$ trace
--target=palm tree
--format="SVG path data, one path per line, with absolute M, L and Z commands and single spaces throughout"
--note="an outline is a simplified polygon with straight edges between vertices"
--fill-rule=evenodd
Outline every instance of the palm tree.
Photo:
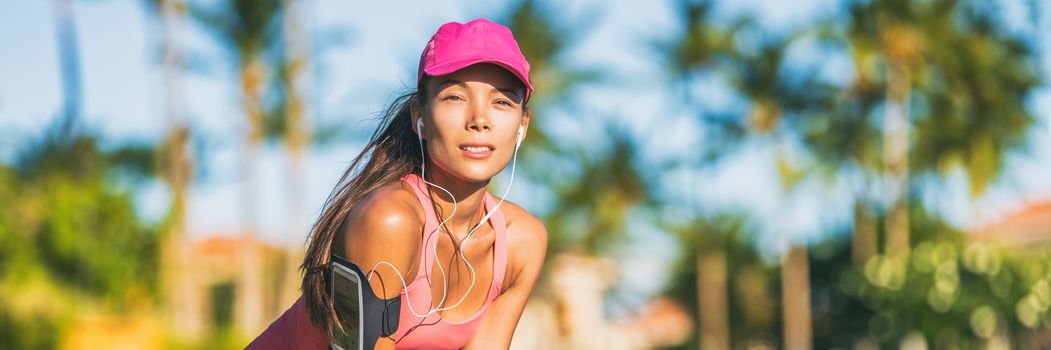
M 788 349 L 811 349 L 813 341 L 811 297 L 809 255 L 807 246 L 804 244 L 791 247 L 782 257 L 781 270 L 784 347 Z
M 840 175 L 859 174 L 862 179 L 855 211 L 853 256 L 855 263 L 864 263 L 875 255 L 877 216 L 865 194 L 873 177 L 882 176 L 892 193 L 913 191 L 907 182 L 925 178 L 936 181 L 961 168 L 970 181 L 972 198 L 979 195 L 1003 168 L 1003 159 L 1008 152 L 1023 147 L 1026 131 L 1034 120 L 1024 107 L 1024 99 L 1039 80 L 1033 61 L 1035 55 L 1024 39 L 998 28 L 995 11 L 987 11 L 988 3 L 962 1 L 916 2 L 889 0 L 848 2 L 847 31 L 833 36 L 846 43 L 845 47 L 855 65 L 855 80 L 842 88 L 824 108 L 826 112 L 807 127 L 806 143 L 811 153 L 829 173 Z M 911 244 L 941 232 L 927 227 L 913 227 L 909 216 L 917 217 L 922 208 L 908 209 L 909 193 L 893 193 L 885 214 L 886 244 L 882 251 L 892 259 L 880 258 L 879 263 L 908 257 Z M 911 321 L 904 317 L 894 321 L 907 330 Z M 881 126 L 873 121 L 880 120 L 880 106 L 883 113 Z M 909 294 L 907 290 L 895 291 L 900 294 Z
M 972 196 L 978 196 L 1001 170 L 1005 152 L 1023 146 L 1025 131 L 1034 121 L 1024 107 L 1024 98 L 1030 90 L 1039 84 L 1037 70 L 1029 60 L 1036 55 L 1024 40 L 998 29 L 996 16 L 979 2 L 949 1 L 914 3 L 902 0 L 850 2 L 851 20 L 848 31 L 849 45 L 855 61 L 866 62 L 857 66 L 859 76 L 864 81 L 875 81 L 884 88 L 883 153 L 883 175 L 888 204 L 885 227 L 887 231 L 885 254 L 907 257 L 910 244 L 907 208 L 910 171 L 943 175 L 961 164 L 970 179 Z M 913 103 L 923 100 L 925 108 L 913 112 Z M 913 128 L 917 136 L 909 136 Z
M 651 175 L 646 172 L 633 137 L 622 129 L 608 127 L 604 137 L 610 142 L 601 154 L 593 156 L 580 151 L 577 160 L 567 161 L 565 167 L 574 167 L 578 171 L 549 183 L 557 199 L 552 210 L 544 218 L 549 234 L 548 254 L 556 260 L 602 261 L 596 258 L 604 252 L 624 248 L 628 241 L 629 224 L 652 214 L 655 204 L 651 185 L 647 180 Z M 570 347 L 591 348 L 599 345 L 587 342 L 599 329 L 608 329 L 598 301 L 577 305 L 572 298 L 565 298 L 565 293 L 555 292 L 556 319 L 562 320 L 565 332 L 562 339 L 567 340 Z M 561 283 L 557 277 L 544 281 L 544 285 L 557 286 Z M 553 271 L 551 276 L 565 275 L 566 270 Z M 603 287 L 593 292 L 601 293 L 607 289 Z M 551 268 L 567 268 L 556 264 Z
M 886 66 L 886 101 L 884 105 L 883 134 L 883 190 L 891 207 L 887 211 L 885 227 L 887 232 L 885 253 L 894 256 L 907 257 L 910 249 L 909 236 L 908 197 L 910 112 L 909 103 L 912 86 L 913 63 L 919 55 L 919 39 L 916 30 L 905 26 L 894 26 L 881 31 L 882 51 Z
M 683 348 L 720 349 L 731 349 L 734 342 L 777 343 L 769 335 L 777 333 L 772 329 L 777 319 L 776 301 L 777 289 L 768 282 L 776 279 L 776 268 L 766 266 L 761 260 L 759 252 L 750 238 L 754 230 L 745 214 L 732 212 L 720 212 L 686 217 L 668 218 L 665 224 L 668 230 L 676 235 L 681 243 L 681 258 L 674 264 L 674 272 L 666 292 L 695 310 L 699 320 L 699 337 L 693 339 Z
M 856 180 L 851 188 L 855 196 L 851 237 L 851 258 L 859 266 L 878 253 L 877 215 L 872 202 L 867 193 L 880 166 L 878 148 L 880 133 L 872 121 L 874 113 L 883 99 L 881 83 L 864 74 L 858 74 L 856 79 L 847 86 L 834 91 L 832 96 L 819 106 L 819 109 L 801 129 L 803 143 L 809 155 L 816 159 L 815 173 L 821 174 L 835 182 L 850 179 Z M 855 67 L 860 67 L 868 60 L 854 48 L 852 57 Z
M 784 66 L 784 58 L 789 47 L 802 34 L 791 34 L 783 38 L 767 36 L 748 19 L 741 20 L 728 30 L 710 29 L 700 21 L 710 9 L 709 3 L 689 4 L 683 11 L 688 19 L 686 27 L 696 33 L 683 39 L 665 54 L 671 57 L 676 76 L 687 81 L 693 76 L 708 71 L 722 74 L 738 94 L 750 103 L 747 113 L 734 117 L 701 117 L 707 126 L 720 130 L 732 145 L 748 139 L 771 144 L 778 150 L 777 165 L 784 190 L 789 193 L 806 174 L 801 165 L 792 163 L 791 147 L 784 145 L 799 137 L 800 132 L 820 111 L 820 107 L 831 98 L 834 90 L 817 82 L 812 74 L 796 71 Z M 807 252 L 805 246 L 791 248 L 786 254 L 782 270 L 785 324 L 793 326 L 785 328 L 786 348 L 810 348 L 810 318 Z M 745 30 L 759 32 L 761 38 L 754 49 L 743 49 L 732 46 L 728 37 Z M 714 145 L 715 158 L 732 151 L 730 147 Z M 708 338 L 727 339 L 723 334 L 707 334 Z M 714 326 L 705 328 L 702 324 L 702 345 L 705 329 L 724 329 Z M 716 342 L 711 347 L 725 347 L 730 345 Z M 706 252 L 720 257 L 719 252 Z
M 866 184 L 870 169 L 881 169 L 890 205 L 885 215 L 887 238 L 884 253 L 898 259 L 909 256 L 909 237 L 908 182 L 910 171 L 943 176 L 960 163 L 971 181 L 971 196 L 977 196 L 1002 168 L 1003 154 L 1024 144 L 1025 131 L 1032 123 L 1032 117 L 1024 110 L 1024 97 L 1040 80 L 1030 60 L 1034 55 L 1023 41 L 997 30 L 992 15 L 975 4 L 952 1 L 919 4 L 903 1 L 853 2 L 847 36 L 850 40 L 850 52 L 858 70 L 856 82 L 839 92 L 809 82 L 806 89 L 778 87 L 771 91 L 805 91 L 817 93 L 801 96 L 780 92 L 771 96 L 760 91 L 749 93 L 748 86 L 775 86 L 779 84 L 747 84 L 736 88 L 754 101 L 782 100 L 776 106 L 792 106 L 796 100 L 804 118 L 790 133 L 804 133 L 808 150 L 837 172 L 847 166 L 859 173 Z M 855 261 L 864 261 L 875 253 L 875 217 L 861 194 L 855 208 Z M 795 277 L 784 275 L 785 299 L 795 294 L 810 295 L 807 291 L 789 292 L 789 282 L 801 280 L 806 272 L 805 251 L 797 248 L 790 251 L 782 271 L 796 270 Z M 882 162 L 876 160 L 877 131 L 869 120 L 881 103 L 883 108 L 882 139 Z M 786 329 L 785 347 L 810 347 L 797 341 L 809 336 L 802 334 L 794 336 Z M 926 107 L 913 115 L 910 105 L 917 100 L 926 101 Z M 793 319 L 789 306 L 799 305 L 785 300 L 785 323 Z M 746 63 L 741 67 L 764 67 L 763 64 Z M 919 137 L 907 136 L 914 127 Z M 874 69 L 873 62 L 881 64 L 884 70 Z
M 233 64 L 239 75 L 239 86 L 241 90 L 241 103 L 246 119 L 246 132 L 244 142 L 244 154 L 241 161 L 243 223 L 240 268 L 235 295 L 236 324 L 239 331 L 248 334 L 256 333 L 264 320 L 264 300 L 261 265 L 261 257 L 254 245 L 256 210 L 257 205 L 254 169 L 260 144 L 264 138 L 264 110 L 261 98 L 266 75 L 265 55 L 279 32 L 279 22 L 281 10 L 281 0 L 228 0 L 222 2 L 219 10 L 191 9 L 198 21 L 220 42 L 229 49 Z
M 978 3 L 958 4 L 959 21 L 938 17 L 942 22 L 926 23 L 937 27 L 929 30 L 942 34 L 935 38 L 944 49 L 924 50 L 928 68 L 918 74 L 916 89 L 930 106 L 929 111 L 915 122 L 916 134 L 912 166 L 919 175 L 931 174 L 941 177 L 945 176 L 955 168 L 963 169 L 970 183 L 970 194 L 973 199 L 982 194 L 1003 170 L 1007 154 L 1024 148 L 1029 130 L 1037 120 L 1025 106 L 1027 97 L 1042 84 L 1037 52 L 1029 38 L 1008 32 L 997 19 L 995 12 L 989 12 Z
M 160 149 L 162 153 L 161 174 L 173 194 L 168 231 L 162 249 L 164 255 L 162 269 L 164 290 L 167 294 L 166 304 L 176 331 L 184 338 L 190 339 L 199 338 L 208 326 L 203 305 L 205 301 L 198 284 L 194 282 L 195 270 L 185 234 L 185 226 L 188 189 L 192 181 L 193 155 L 188 149 L 191 136 L 187 120 L 181 109 L 184 103 L 181 72 L 184 62 L 179 40 L 187 6 L 180 0 L 143 0 L 148 13 L 156 15 L 161 27 L 160 49 L 163 57 L 164 85 L 164 117 L 167 125 L 168 135 L 164 144 Z
M 61 71 L 63 91 L 63 107 L 60 116 L 64 132 L 72 133 L 81 116 L 82 88 L 81 84 L 79 50 L 76 38 L 76 30 L 75 19 L 73 11 L 72 0 L 52 0 L 52 8 L 56 29 L 55 31 L 59 54 L 59 64 Z
M 779 67 L 785 43 L 762 43 L 756 52 L 725 51 L 735 56 L 725 61 L 720 53 L 704 51 L 687 55 L 688 50 L 663 50 L 675 63 L 677 77 L 688 79 L 697 74 L 728 72 L 733 87 L 751 103 L 749 119 L 721 116 L 701 118 L 706 124 L 727 132 L 733 142 L 755 137 L 769 141 L 801 139 L 808 154 L 817 159 L 817 171 L 800 175 L 799 165 L 778 160 L 785 189 L 790 190 L 795 180 L 823 171 L 834 176 L 858 174 L 863 178 L 855 211 L 855 261 L 863 262 L 876 253 L 876 216 L 866 195 L 869 175 L 881 169 L 890 186 L 905 188 L 900 179 L 909 177 L 909 168 L 941 175 L 961 163 L 972 177 L 972 185 L 979 188 L 996 174 L 1004 150 L 1017 146 L 1030 119 L 1024 111 L 1022 97 L 1038 81 L 1030 64 L 1032 55 L 1018 40 L 1008 40 L 976 12 L 953 1 L 916 4 L 902 1 L 853 2 L 845 36 L 850 40 L 847 47 L 857 69 L 855 81 L 843 88 L 823 86 L 807 80 L 794 87 L 781 80 L 787 71 Z M 908 254 L 908 221 L 902 201 L 896 201 L 887 214 L 890 245 L 884 251 Z M 793 249 L 787 254 L 782 268 L 785 298 L 805 293 L 788 291 L 790 285 L 805 287 L 806 249 Z M 917 133 L 925 136 L 913 139 L 916 151 L 909 161 L 909 120 L 916 120 Z M 907 104 L 919 97 L 928 103 L 919 117 L 910 116 Z M 790 335 L 786 329 L 786 346 L 800 345 L 807 335 Z M 971 67 L 965 72 L 944 71 L 940 66 L 965 66 Z M 872 121 L 882 106 L 885 114 L 882 128 Z M 701 40 L 705 35 L 695 35 L 693 47 L 718 40 Z M 975 105 L 984 105 L 982 117 L 967 111 Z M 972 140 L 1008 140 L 1003 146 L 995 142 L 973 144 Z M 983 117 L 981 125 L 962 132 L 973 120 Z M 797 318 L 792 316 L 786 298 L 785 322 Z M 882 162 L 879 149 L 881 131 L 885 148 Z M 737 64 L 735 69 L 719 69 L 727 61 Z M 971 18 L 949 19 L 953 13 L 967 15 Z M 675 48 L 690 48 L 686 40 Z M 998 77 L 987 77 L 988 72 L 998 72 Z M 967 58 L 960 59 L 959 52 L 967 52 Z M 990 96 L 1003 102 L 990 103 Z M 1007 57 L 1024 57 L 1015 62 Z M 693 66 L 688 62 L 708 62 Z M 926 115 L 940 115 L 940 120 Z M 996 134 L 992 138 L 981 133 Z M 983 85 L 990 78 L 994 83 Z
M 593 254 L 603 251 L 615 246 L 626 238 L 628 218 L 631 211 L 655 205 L 655 200 L 638 152 L 638 148 L 633 138 L 626 131 L 608 126 L 606 136 L 611 144 L 601 156 L 594 157 L 584 154 L 578 154 L 579 173 L 551 183 L 559 200 L 546 220 L 552 231 L 561 231 L 549 238 L 549 251 L 556 252 L 568 248 L 572 248 Z
M 536 90 L 530 98 L 529 104 L 536 115 L 542 116 L 557 106 L 565 106 L 565 99 L 574 87 L 596 80 L 598 75 L 593 71 L 567 67 L 561 59 L 562 55 L 582 33 L 578 28 L 587 28 L 576 21 L 560 23 L 554 20 L 544 3 L 534 0 L 522 0 L 508 10 L 501 21 L 511 29 L 524 55 L 531 64 L 531 80 Z M 529 146 L 520 150 L 523 160 L 537 162 L 559 155 L 561 151 L 547 129 L 549 118 L 534 118 L 524 144 Z M 543 182 L 549 181 L 550 172 L 542 171 L 542 167 L 525 167 L 531 177 Z M 572 27 L 567 23 L 575 23 Z
M 305 227 L 305 220 L 302 216 L 304 201 L 304 177 L 306 151 L 311 141 L 312 136 L 310 132 L 307 101 L 310 71 L 309 60 L 310 45 L 308 33 L 302 24 L 302 9 L 305 5 L 305 1 L 285 0 L 283 2 L 284 66 L 281 70 L 281 79 L 285 88 L 284 100 L 285 106 L 284 121 L 285 129 L 282 136 L 288 152 L 288 186 L 290 219 L 286 246 L 287 258 L 278 294 L 276 311 L 291 304 L 298 295 L 300 282 L 299 266 L 301 258 L 304 237 L 299 234 Z
M 688 234 L 707 237 L 699 242 L 705 242 L 696 246 L 696 285 L 697 311 L 699 316 L 700 344 L 700 349 L 725 349 L 730 348 L 731 340 L 728 275 L 730 274 L 725 242 L 719 242 L 718 238 L 712 239 L 712 235 L 722 238 L 736 232 L 723 232 L 704 229 L 702 225 L 697 225 L 689 229 Z
M 522 0 L 509 9 L 502 20 L 514 33 L 523 53 L 531 63 L 531 80 L 537 91 L 530 97 L 530 104 L 537 118 L 532 119 L 530 131 L 519 154 L 520 161 L 540 166 L 520 166 L 531 178 L 551 187 L 556 198 L 555 206 L 543 216 L 549 230 L 548 256 L 554 259 L 557 254 L 572 250 L 587 255 L 596 255 L 622 244 L 627 237 L 628 215 L 653 206 L 652 189 L 646 179 L 633 135 L 620 128 L 606 126 L 609 143 L 600 154 L 594 155 L 582 150 L 570 150 L 558 144 L 549 127 L 552 119 L 545 117 L 557 108 L 573 108 L 566 100 L 573 88 L 597 80 L 599 75 L 593 70 L 567 66 L 562 59 L 563 54 L 583 32 L 588 22 L 598 20 L 594 17 L 559 23 L 552 14 L 555 4 L 532 0 Z M 568 171 L 557 172 L 551 171 L 551 163 L 563 163 Z
M 800 34 L 791 34 L 786 38 L 773 38 L 761 39 L 755 52 L 739 52 L 736 56 L 737 69 L 730 71 L 732 86 L 752 104 L 746 122 L 751 135 L 772 141 L 777 150 L 776 164 L 785 195 L 792 193 L 799 182 L 807 175 L 804 167 L 794 161 L 792 147 L 785 142 L 797 138 L 800 129 L 821 113 L 818 107 L 833 96 L 834 90 L 817 82 L 810 73 L 794 71 L 785 65 L 785 56 L 790 46 Z M 789 248 L 782 257 L 781 269 L 784 347 L 791 349 L 808 349 L 812 347 L 812 321 L 810 301 L 809 255 L 806 242 Z
M 279 143 L 284 146 L 287 157 L 287 184 L 289 221 L 284 242 L 286 254 L 283 270 L 278 277 L 277 290 L 268 311 L 275 316 L 293 302 L 299 294 L 300 276 L 299 270 L 306 230 L 308 226 L 303 215 L 306 159 L 310 147 L 321 146 L 337 141 L 344 130 L 344 126 L 334 123 L 319 125 L 312 124 L 310 107 L 311 87 L 313 83 L 311 76 L 311 55 L 335 45 L 341 45 L 339 41 L 323 41 L 314 46 L 308 29 L 303 22 L 303 12 L 308 3 L 303 0 L 282 0 L 280 35 L 280 45 L 275 47 L 273 56 L 268 63 L 273 73 L 268 85 L 267 100 L 264 107 L 263 139 L 268 142 Z M 340 34 L 338 29 L 329 34 Z
M 808 153 L 816 159 L 817 173 L 823 174 L 834 182 L 850 179 L 855 180 L 850 186 L 855 196 L 853 215 L 851 257 L 856 264 L 863 264 L 880 251 L 877 245 L 878 238 L 876 200 L 868 195 L 882 168 L 890 163 L 881 162 L 879 144 L 897 140 L 884 133 L 881 141 L 881 128 L 874 123 L 875 114 L 886 101 L 889 89 L 888 83 L 875 64 L 879 62 L 881 50 L 881 42 L 872 39 L 878 31 L 877 16 L 873 15 L 871 8 L 850 6 L 845 17 L 846 32 L 840 31 L 838 25 L 842 22 L 827 22 L 819 24 L 816 29 L 818 37 L 839 46 L 843 46 L 848 53 L 854 68 L 855 79 L 844 86 L 838 87 L 831 97 L 824 100 L 800 132 Z M 900 109 L 887 111 L 891 117 L 900 116 Z
M 682 0 L 677 3 L 682 32 L 667 42 L 658 42 L 656 46 L 658 53 L 663 56 L 670 66 L 674 81 L 684 86 L 691 82 L 696 76 L 716 67 L 723 59 L 734 51 L 732 37 L 736 28 L 725 29 L 714 26 L 709 17 L 712 11 L 712 3 L 708 1 L 696 1 Z M 696 244 L 696 262 L 692 265 L 684 265 L 683 268 L 696 270 L 696 298 L 698 307 L 699 325 L 698 333 L 701 349 L 722 349 L 730 347 L 730 328 L 728 304 L 727 257 L 724 246 L 720 244 Z M 692 234 L 702 235 L 709 240 L 714 239 L 711 232 L 687 230 Z M 732 128 L 731 123 L 725 123 L 725 127 Z M 710 120 L 706 116 L 701 120 Z M 689 90 L 683 87 L 684 93 Z

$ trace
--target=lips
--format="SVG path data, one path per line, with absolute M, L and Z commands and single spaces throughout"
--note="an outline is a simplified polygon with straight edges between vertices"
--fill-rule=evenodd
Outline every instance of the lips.
M 459 145 L 461 152 L 466 156 L 470 158 L 477 159 L 483 159 L 491 156 L 495 148 L 492 144 L 484 143 L 478 143 L 472 142 L 470 143 L 466 143 Z

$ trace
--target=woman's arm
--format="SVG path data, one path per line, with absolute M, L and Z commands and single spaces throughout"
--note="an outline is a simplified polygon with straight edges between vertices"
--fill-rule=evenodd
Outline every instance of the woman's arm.
M 335 253 L 354 263 L 367 275 L 375 266 L 375 273 L 368 279 L 376 296 L 386 299 L 398 296 L 403 288 L 402 277 L 407 284 L 412 277 L 413 260 L 419 248 L 419 238 L 423 223 L 416 211 L 418 204 L 414 194 L 408 194 L 395 183 L 381 188 L 368 195 L 348 216 L 341 233 L 333 247 Z M 395 266 L 401 276 L 390 266 Z M 378 264 L 384 262 L 391 264 Z
M 419 238 L 423 223 L 417 210 L 419 206 L 415 194 L 408 193 L 398 185 L 388 185 L 377 190 L 369 195 L 349 214 L 341 234 L 342 236 L 333 247 L 335 253 L 354 263 L 367 275 L 375 266 L 375 272 L 369 279 L 374 295 L 386 299 L 398 296 L 404 287 L 403 282 L 410 283 L 415 274 L 414 260 L 419 249 Z M 376 343 L 375 349 L 394 349 L 394 342 L 389 338 L 381 338 Z M 390 266 L 397 266 L 397 273 Z M 377 263 L 385 261 L 391 265 Z
M 478 329 L 464 349 L 507 349 L 510 345 L 515 329 L 529 297 L 539 277 L 547 249 L 547 231 L 542 222 L 519 208 L 522 215 L 508 227 L 508 260 L 508 272 L 512 273 L 511 282 L 491 304 L 483 317 Z

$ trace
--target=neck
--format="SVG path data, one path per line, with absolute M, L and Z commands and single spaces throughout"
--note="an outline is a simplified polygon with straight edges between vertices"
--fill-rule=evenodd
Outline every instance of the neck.
M 433 200 L 442 216 L 438 218 L 439 222 L 448 219 L 445 225 L 449 228 L 457 239 L 463 239 L 471 229 L 475 227 L 484 215 L 484 197 L 489 181 L 478 182 L 468 181 L 453 176 L 428 161 L 425 181 L 441 187 L 427 186 Z M 456 209 L 453 213 L 454 201 Z M 442 187 L 449 192 L 443 191 Z

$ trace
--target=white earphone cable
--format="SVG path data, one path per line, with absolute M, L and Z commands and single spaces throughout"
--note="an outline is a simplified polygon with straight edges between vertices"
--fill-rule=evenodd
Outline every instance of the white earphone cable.
M 469 231 L 457 249 L 457 253 L 470 271 L 472 279 L 467 290 L 458 302 L 451 306 L 435 308 L 428 307 L 428 311 L 422 315 L 416 312 L 409 300 L 405 300 L 411 313 L 417 317 L 425 318 L 437 312 L 451 309 L 461 304 L 466 298 L 476 283 L 477 278 L 476 271 L 463 254 L 463 248 L 476 230 L 482 226 L 497 210 L 501 206 L 509 192 L 514 180 L 515 170 L 518 150 L 520 146 L 522 129 L 520 127 L 513 153 L 511 174 L 508 185 L 497 204 L 487 211 L 486 215 Z M 418 142 L 421 153 L 421 181 L 430 186 L 437 187 L 449 195 L 453 202 L 453 209 L 449 216 L 438 224 L 436 231 L 441 229 L 453 216 L 457 209 L 457 201 L 450 191 L 436 184 L 426 181 L 425 174 L 425 168 L 426 159 L 423 148 L 421 130 L 418 130 Z M 435 242 L 432 252 L 433 259 L 438 263 L 438 267 L 443 277 L 443 292 L 441 300 L 437 305 L 443 305 L 448 294 L 448 278 L 437 257 L 437 246 Z M 389 266 L 395 271 L 403 285 L 403 289 L 408 287 L 403 274 L 392 264 L 386 260 L 377 262 L 367 274 L 366 279 L 370 281 L 377 268 L 382 264 Z M 436 240 L 438 235 L 428 234 L 423 243 L 425 249 L 432 235 Z
M 472 266 L 466 259 L 463 254 L 462 250 L 475 231 L 483 225 L 498 209 L 508 194 L 514 179 L 515 167 L 518 148 L 517 142 L 513 153 L 512 164 L 512 171 L 508 186 L 497 204 L 492 208 L 488 212 L 468 233 L 462 241 L 458 250 L 458 252 L 465 263 L 471 272 L 472 281 L 467 290 L 461 298 L 461 299 L 451 306 L 442 308 L 435 309 L 438 311 L 442 311 L 456 307 L 464 301 L 469 294 L 476 282 L 476 273 Z M 435 255 L 436 253 L 436 249 L 437 245 L 435 245 Z M 439 263 L 439 269 L 441 269 L 441 265 Z M 445 296 L 443 293 L 443 303 Z

